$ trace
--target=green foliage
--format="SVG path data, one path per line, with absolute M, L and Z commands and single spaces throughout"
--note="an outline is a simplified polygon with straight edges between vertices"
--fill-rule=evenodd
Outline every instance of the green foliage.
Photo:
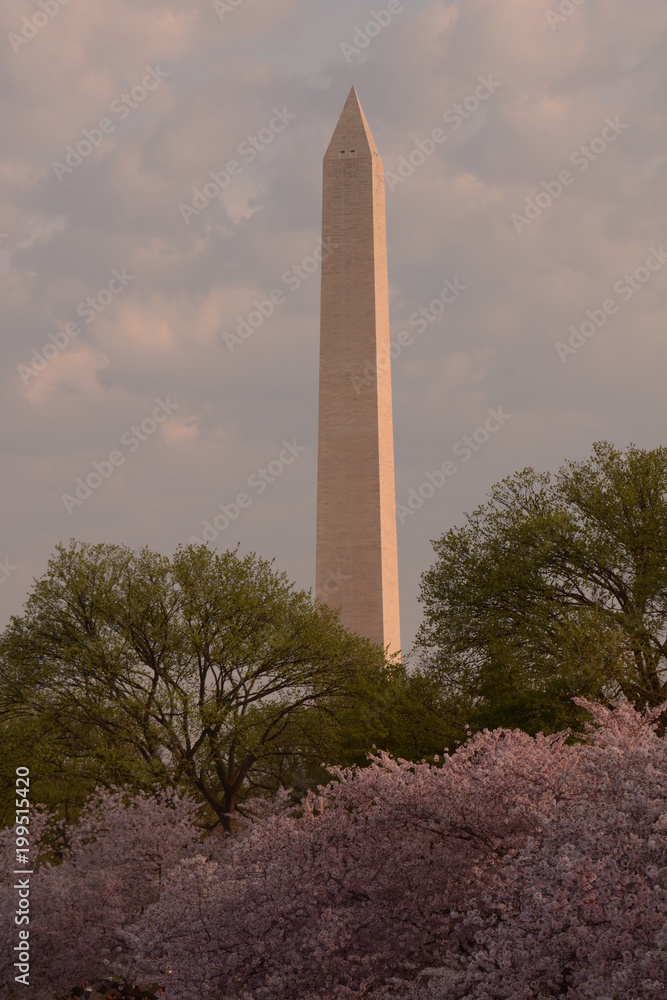
M 321 751 L 364 671 L 381 678 L 385 662 L 381 649 L 345 631 L 329 608 L 314 603 L 306 592 L 299 592 L 267 562 L 250 554 L 241 560 L 234 551 L 218 554 L 201 545 L 179 549 L 171 560 L 145 549 L 138 553 L 117 545 L 72 544 L 58 547 L 43 578 L 35 583 L 22 616 L 14 617 L 0 640 L 0 724 L 27 764 L 46 780 L 45 797 L 57 800 L 67 785 L 67 798 L 78 804 L 97 782 L 154 790 L 169 785 L 187 787 L 207 803 L 216 819 L 229 826 L 228 818 L 252 789 L 275 790 L 296 762 L 319 763 Z
M 29 766 L 31 800 L 46 805 L 50 812 L 56 810 L 67 820 L 73 820 L 97 783 L 99 769 L 91 759 L 81 758 L 78 740 L 74 745 L 69 737 L 65 738 L 63 729 L 54 724 L 54 719 L 45 714 L 37 716 L 14 705 L 11 710 L 0 723 L 0 788 L 2 792 L 0 808 L 0 828 L 14 822 L 14 786 L 16 778 L 15 768 L 19 766 Z
M 359 679 L 357 694 L 341 720 L 337 735 L 337 743 L 327 759 L 347 765 L 366 763 L 369 751 L 374 747 L 388 752 L 398 758 L 414 761 L 429 759 L 442 754 L 444 749 L 466 739 L 465 724 L 467 719 L 464 707 L 459 701 L 448 700 L 440 683 L 432 674 L 420 669 L 409 672 L 404 665 L 395 664 L 383 677 L 365 675 Z
M 421 598 L 426 616 L 416 643 L 425 655 L 425 671 L 437 677 L 449 696 L 471 702 L 470 724 L 475 727 L 518 726 L 530 732 L 554 731 L 579 722 L 579 711 L 571 700 L 575 694 L 603 701 L 624 695 L 639 708 L 661 704 L 667 693 L 667 447 L 646 452 L 632 445 L 623 453 L 607 443 L 596 443 L 588 461 L 568 463 L 553 477 L 528 468 L 492 487 L 489 501 L 469 515 L 465 527 L 452 529 L 433 544 L 438 560 L 423 576 Z

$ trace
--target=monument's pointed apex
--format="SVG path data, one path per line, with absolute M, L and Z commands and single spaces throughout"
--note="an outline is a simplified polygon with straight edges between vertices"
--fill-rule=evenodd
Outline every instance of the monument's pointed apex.
M 357 155 L 371 155 L 380 156 L 354 86 L 352 85 L 324 158 L 338 157 L 353 153 Z

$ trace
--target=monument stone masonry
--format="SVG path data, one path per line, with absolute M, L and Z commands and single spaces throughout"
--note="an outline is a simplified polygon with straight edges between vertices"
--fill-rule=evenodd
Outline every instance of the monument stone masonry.
M 343 626 L 398 653 L 400 638 L 387 267 L 384 169 L 356 92 L 352 87 L 324 158 L 322 240 L 327 252 L 323 256 L 321 286 L 317 515 L 316 596 L 330 606 L 339 609 Z

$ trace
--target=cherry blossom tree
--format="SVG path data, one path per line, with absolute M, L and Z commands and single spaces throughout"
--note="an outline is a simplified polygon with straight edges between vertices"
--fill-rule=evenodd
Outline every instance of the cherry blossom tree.
M 437 766 L 397 762 L 381 754 L 367 768 L 333 772 L 334 781 L 316 795 L 310 794 L 298 813 L 279 807 L 221 853 L 201 855 L 177 866 L 139 931 L 145 955 L 161 958 L 161 972 L 171 968 L 170 993 L 174 998 L 245 995 L 257 998 L 346 998 L 386 990 L 391 978 L 415 979 L 422 970 L 435 966 L 450 984 L 443 994 L 477 999 L 563 995 L 579 998 L 663 997 L 659 983 L 667 981 L 667 952 L 664 926 L 667 913 L 667 749 L 653 729 L 657 712 L 641 717 L 625 702 L 614 712 L 590 705 L 596 721 L 573 746 L 566 735 L 531 737 L 519 731 L 482 732 Z
M 161 802 L 101 793 L 91 802 L 78 825 L 66 831 L 62 864 L 43 863 L 33 877 L 35 971 L 45 1000 L 75 982 L 116 968 L 137 979 L 164 982 L 168 1000 L 353 1000 L 525 1000 L 564 995 L 573 1000 L 666 1000 L 667 970 L 667 739 L 657 731 L 658 708 L 641 716 L 625 701 L 613 711 L 581 702 L 593 719 L 584 733 L 533 737 L 516 729 L 480 733 L 435 764 L 416 764 L 377 754 L 365 768 L 332 769 L 330 782 L 295 807 L 285 792 L 262 806 L 235 835 L 200 837 L 193 805 L 175 796 Z M 12 952 L 7 940 L 0 961 Z
M 660 714 L 659 710 L 641 719 L 626 702 L 614 713 L 583 703 L 599 723 L 597 729 L 589 725 L 587 747 L 572 747 L 573 764 L 566 774 L 562 794 L 555 796 L 552 809 L 544 817 L 537 834 L 508 856 L 493 881 L 481 894 L 478 909 L 469 911 L 467 919 L 482 926 L 469 977 L 472 996 L 484 1000 L 514 996 L 565 995 L 583 1000 L 667 997 L 667 746 L 651 730 L 650 721 Z M 538 983 L 542 992 L 528 993 Z
M 113 792 L 99 791 L 86 806 L 77 824 L 57 831 L 42 821 L 33 829 L 31 859 L 38 850 L 45 858 L 30 879 L 30 905 L 31 983 L 43 998 L 58 995 L 52 991 L 68 991 L 74 984 L 126 970 L 128 954 L 122 928 L 138 920 L 146 907 L 158 898 L 163 879 L 169 868 L 201 848 L 196 820 L 197 809 L 190 800 L 168 792 L 159 800 L 143 794 L 129 799 L 120 791 Z M 12 946 L 17 943 L 16 928 L 5 921 L 5 938 L 0 956 L 0 974 L 12 983 Z M 2 913 L 12 913 L 16 905 L 12 879 L 2 887 Z M 5 831 L 2 846 L 13 851 L 13 831 Z M 51 853 L 54 842 L 62 851 L 62 863 L 55 863 Z M 6 863 L 5 872 L 16 866 Z

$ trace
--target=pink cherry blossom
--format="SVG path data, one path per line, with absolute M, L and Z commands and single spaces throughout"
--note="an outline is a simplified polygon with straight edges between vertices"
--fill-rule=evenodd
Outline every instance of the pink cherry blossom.
M 57 989 L 114 967 L 140 979 L 164 982 L 167 1000 L 238 997 L 247 1000 L 511 1000 L 560 996 L 578 1000 L 667 999 L 667 741 L 656 730 L 659 709 L 640 717 L 625 701 L 613 711 L 583 703 L 594 719 L 583 735 L 530 736 L 519 731 L 482 732 L 435 764 L 400 762 L 380 752 L 363 768 L 331 771 L 331 782 L 294 807 L 286 794 L 258 809 L 256 817 L 233 836 L 200 838 L 193 805 L 175 797 L 167 804 L 140 797 L 124 804 L 121 793 L 98 795 L 70 836 L 62 865 L 43 865 L 35 876 L 34 934 L 41 989 Z

